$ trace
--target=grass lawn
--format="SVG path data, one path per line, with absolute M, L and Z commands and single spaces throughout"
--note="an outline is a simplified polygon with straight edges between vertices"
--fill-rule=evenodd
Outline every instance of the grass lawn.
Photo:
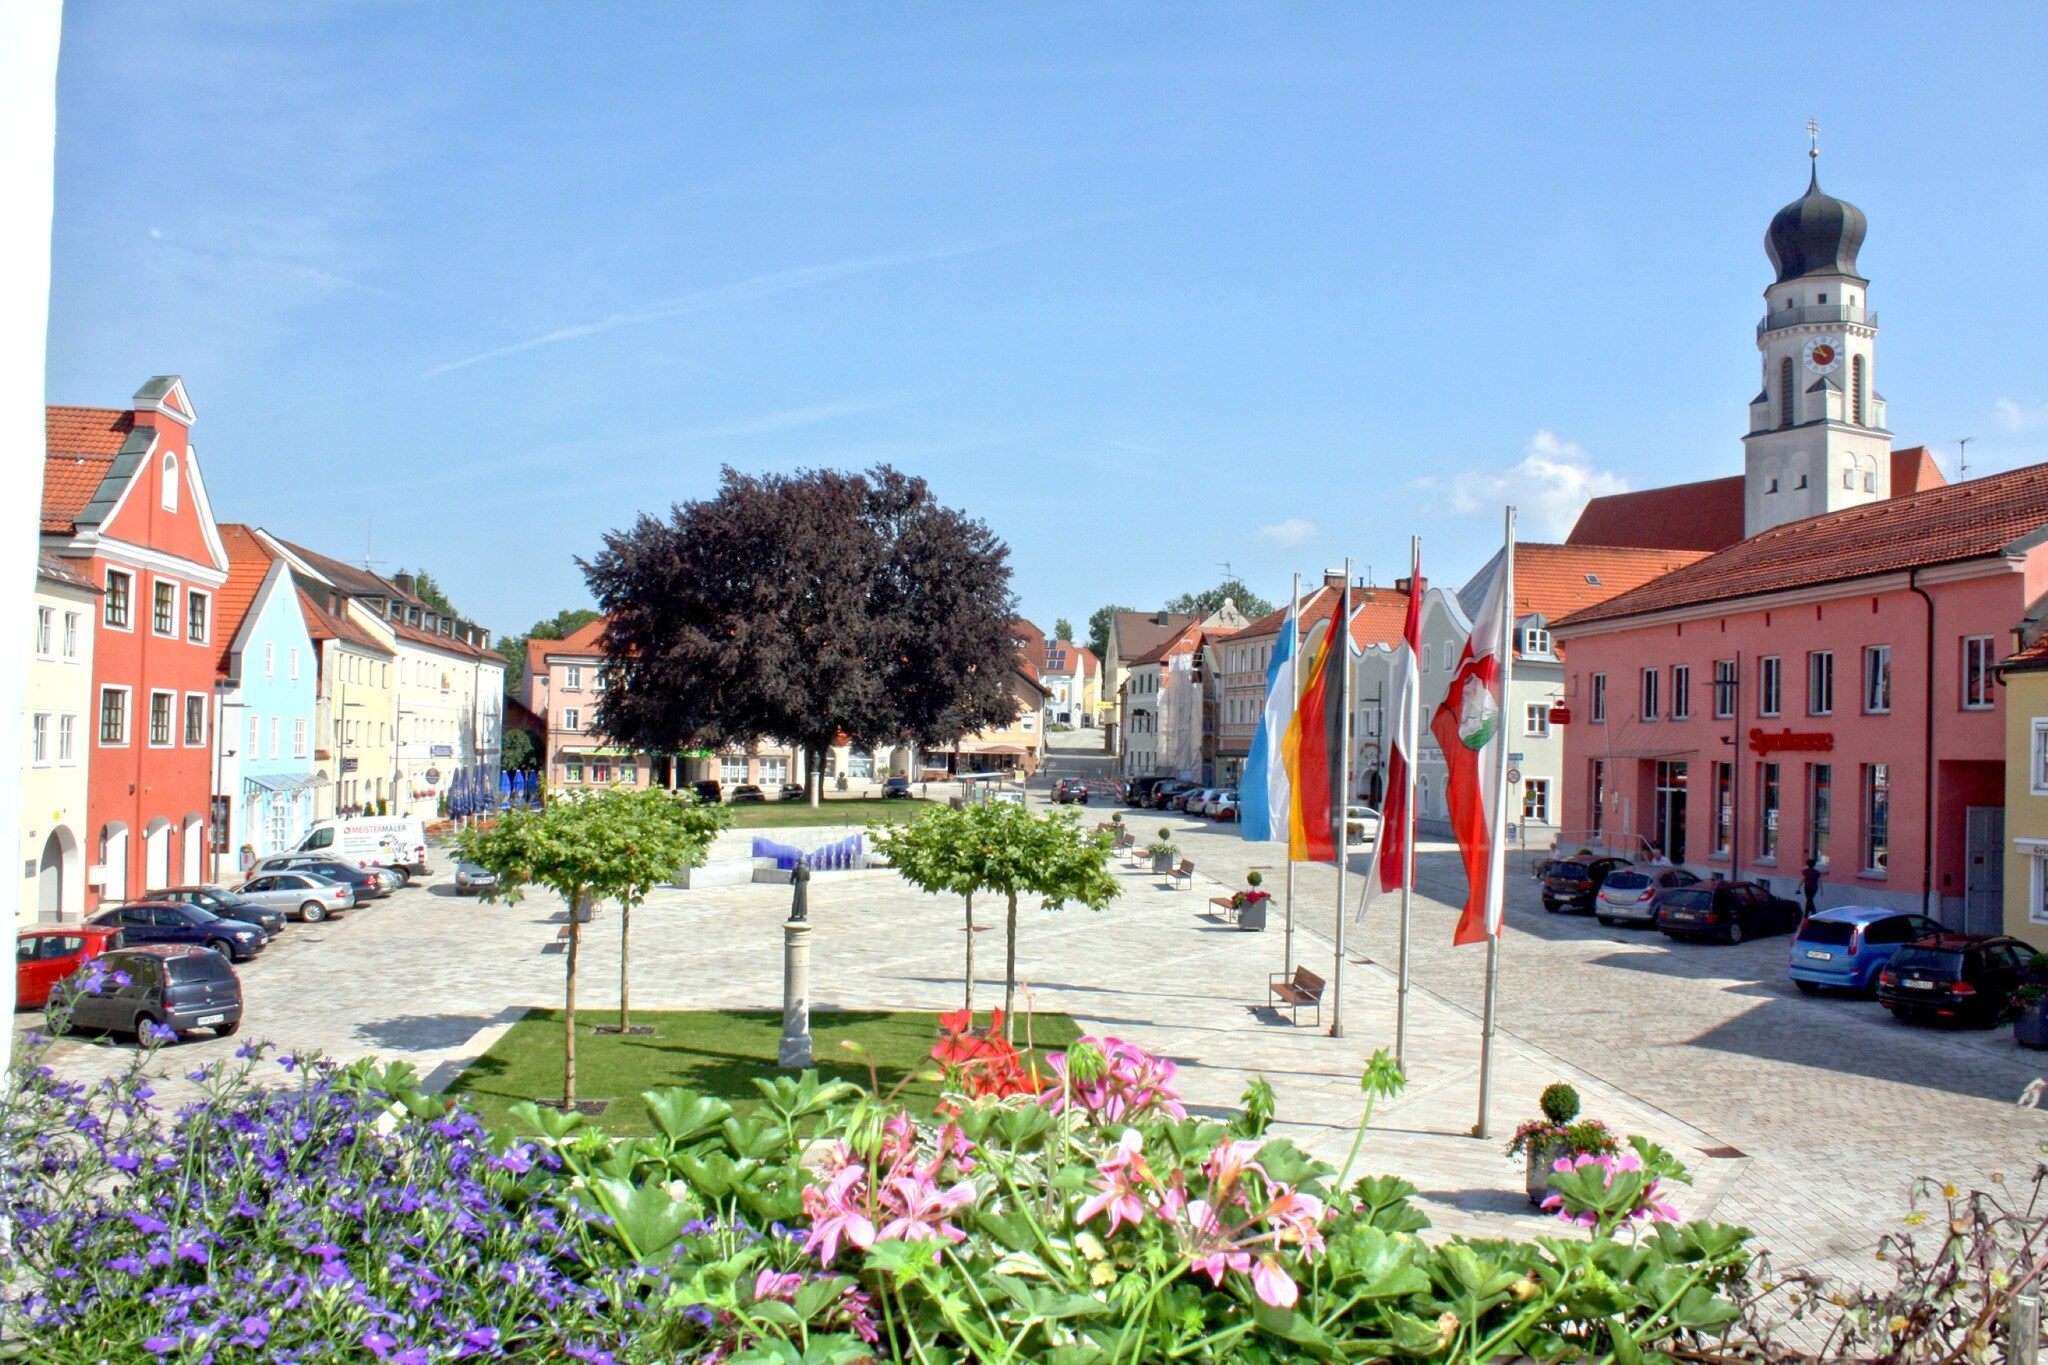
M 827 797 L 815 809 L 806 801 L 779 801 L 732 806 L 737 828 L 774 828 L 804 826 L 864 826 L 873 821 L 903 822 L 914 819 L 935 803 L 919 798 L 884 800 L 876 798 Z
M 719 1096 L 746 1113 L 760 1103 L 751 1078 L 773 1075 L 781 1027 L 780 1011 L 633 1012 L 634 1024 L 653 1026 L 655 1033 L 630 1036 L 592 1034 L 587 1027 L 618 1022 L 616 1011 L 578 1011 L 578 1098 L 613 1101 L 595 1122 L 616 1135 L 645 1135 L 654 1131 L 637 1096 L 646 1090 L 679 1085 Z M 467 1096 L 492 1126 L 502 1124 L 509 1106 L 521 1099 L 561 1098 L 563 1035 L 559 1010 L 532 1010 L 447 1089 Z M 812 1014 L 813 1050 L 820 1076 L 869 1084 L 868 1068 L 838 1046 L 843 1039 L 858 1040 L 875 1064 L 885 1091 L 926 1065 L 939 1028 L 936 1012 L 832 1011 Z M 1033 1039 L 1040 1049 L 1060 1049 L 1080 1035 L 1075 1023 L 1065 1014 L 1038 1014 L 1029 1021 Z M 927 1113 L 938 1095 L 935 1084 L 912 1080 L 901 1096 L 912 1109 Z M 988 998 L 999 1003 L 1000 986 Z

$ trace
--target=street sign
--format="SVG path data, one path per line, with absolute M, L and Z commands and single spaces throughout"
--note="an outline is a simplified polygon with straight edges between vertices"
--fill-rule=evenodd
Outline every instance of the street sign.
M 346 757 L 341 760 L 341 772 L 350 773 L 358 771 L 359 761 L 356 757 Z
M 1507 781 L 1511 784 L 1519 783 L 1521 780 L 1521 774 L 1518 768 L 1510 767 L 1506 775 Z
M 1508 756 L 1510 763 L 1518 763 L 1525 760 L 1525 754 L 1518 752 L 1511 752 Z
M 442 776 L 438 768 L 429 768 L 424 775 L 425 781 L 431 786 L 438 786 Z

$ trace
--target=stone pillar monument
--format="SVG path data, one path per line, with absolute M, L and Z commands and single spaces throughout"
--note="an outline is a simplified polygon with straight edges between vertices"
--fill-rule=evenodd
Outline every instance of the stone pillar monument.
M 811 874 L 807 863 L 800 860 L 792 872 L 793 899 L 790 918 L 784 924 L 784 979 L 783 1028 L 778 1050 L 778 1066 L 785 1069 L 805 1069 L 813 1064 L 809 1019 L 809 937 L 811 932 L 807 912 L 807 888 Z

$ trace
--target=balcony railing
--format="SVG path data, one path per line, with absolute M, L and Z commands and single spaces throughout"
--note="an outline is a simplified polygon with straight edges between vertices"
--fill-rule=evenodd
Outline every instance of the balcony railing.
M 1757 326 L 1758 334 L 1798 325 L 1832 323 L 1858 324 L 1876 328 L 1879 324 L 1878 312 L 1858 306 L 1840 305 L 1807 305 L 1768 313 Z

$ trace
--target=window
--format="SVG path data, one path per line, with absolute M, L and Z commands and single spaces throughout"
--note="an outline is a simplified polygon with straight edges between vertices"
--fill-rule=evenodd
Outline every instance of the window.
M 259 756 L 261 736 L 261 720 L 260 716 L 252 714 L 249 718 L 247 744 L 245 752 L 245 757 L 252 760 Z
M 1779 490 L 1779 480 L 1775 477 L 1769 479 L 1765 490 L 1767 494 L 1776 494 Z
M 1810 853 L 1820 868 L 1825 869 L 1829 866 L 1832 817 L 1832 799 L 1831 764 L 1808 764 L 1808 821 Z
M 1855 486 L 1855 477 L 1853 468 L 1844 468 L 1842 475 L 1842 486 L 1844 490 L 1853 491 Z
M 294 718 L 293 739 L 293 758 L 306 759 L 308 752 L 308 722 L 304 717 Z
M 1775 717 L 1781 714 L 1782 692 L 1782 659 L 1778 656 L 1764 656 L 1759 661 L 1759 682 L 1758 715 L 1762 717 Z
M 1794 366 L 1791 358 L 1787 357 L 1781 361 L 1779 381 L 1779 428 L 1786 428 L 1793 425 L 1794 384 Z
M 1732 660 L 1717 660 L 1714 665 L 1714 718 L 1719 719 L 1732 719 L 1735 713 L 1738 687 L 1737 664 Z
M 1660 670 L 1653 668 L 1645 668 L 1641 673 L 1640 718 L 1646 721 L 1658 719 L 1659 711 L 1659 696 Z
M 179 497 L 176 455 L 167 451 L 162 460 L 160 502 L 164 510 L 177 512 L 179 504 Z
M 1553 653 L 1551 632 L 1545 629 L 1531 628 L 1524 632 L 1523 643 L 1523 654 L 1528 655 L 1547 656 Z
M 1590 682 L 1590 720 L 1594 723 L 1605 723 L 1607 708 L 1607 681 L 1605 673 L 1593 673 Z
M 1731 852 L 1734 823 L 1733 800 L 1733 764 L 1717 761 L 1712 764 L 1712 813 L 1713 823 L 1712 854 L 1726 858 Z
M 1522 799 L 1522 818 L 1524 822 L 1550 824 L 1550 780 L 1546 778 L 1529 778 L 1524 780 Z
M 1808 654 L 1808 714 L 1815 716 L 1831 715 L 1833 708 L 1834 656 L 1832 651 L 1815 651 Z
M 203 644 L 207 642 L 210 599 L 208 594 L 192 589 L 187 590 L 187 638 L 191 643 Z
M 1775 860 L 1778 856 L 1780 792 L 1780 764 L 1767 762 L 1759 765 L 1759 801 L 1758 858 Z
M 35 712 L 31 716 L 30 759 L 33 766 L 46 766 L 50 760 L 50 737 L 52 714 L 47 712 Z
M 1985 710 L 1993 708 L 1994 662 L 1992 636 L 1970 636 L 1962 639 L 1962 676 L 1961 705 L 1963 709 Z
M 2031 791 L 2037 795 L 2048 795 L 2048 717 L 2036 716 L 2032 724 L 2032 758 Z
M 564 690 L 581 690 L 581 667 L 576 665 L 566 666 L 565 673 Z
M 189 695 L 185 699 L 184 744 L 189 747 L 200 747 L 206 743 L 206 700 L 203 696 Z
M 580 712 L 578 708 L 566 708 L 563 713 L 563 729 L 567 731 L 575 731 L 580 729 Z
M 176 585 L 158 580 L 153 586 L 153 630 L 159 636 L 172 636 L 176 631 Z
M 606 761 L 594 761 L 591 767 L 591 782 L 598 784 L 608 784 L 614 779 L 610 763 Z
M 564 768 L 564 781 L 571 783 L 582 783 L 584 779 L 584 773 L 580 759 L 567 763 Z
M 279 754 L 281 729 L 281 717 L 274 716 L 270 718 L 269 733 L 269 757 L 275 759 Z
M 101 692 L 100 707 L 100 741 L 102 745 L 125 745 L 127 741 L 127 721 L 128 689 L 119 687 L 104 687 Z
M 109 627 L 126 630 L 130 628 L 131 596 L 133 579 L 129 573 L 111 570 L 107 572 L 103 606 L 103 623 Z
M 1591 798 L 1589 818 L 1592 833 L 1597 835 L 1602 832 L 1604 824 L 1604 800 L 1606 792 L 1605 760 L 1595 758 L 1591 763 L 1591 775 L 1589 789 Z
M 1864 764 L 1864 823 L 1863 866 L 1865 875 L 1883 875 L 1888 868 L 1889 824 L 1889 764 Z
M 153 691 L 150 698 L 149 743 L 152 747 L 166 747 L 174 743 L 174 713 L 176 701 L 175 694 L 167 691 Z
M 1684 720 L 1690 718 L 1690 669 L 1688 665 L 1674 665 L 1672 669 L 1671 692 L 1671 718 L 1675 720 Z
M 66 713 L 58 716 L 57 760 L 60 765 L 67 766 L 75 765 L 77 761 L 77 744 L 78 716 L 73 713 Z
M 295 646 L 288 650 L 288 658 L 289 676 L 291 680 L 296 681 L 300 679 L 300 666 L 299 651 Z
M 720 778 L 724 784 L 742 784 L 747 782 L 747 765 L 745 756 L 721 756 L 720 765 Z
M 1525 705 L 1525 736 L 1539 738 L 1547 738 L 1550 732 L 1549 713 L 1549 702 L 1532 702 Z
M 37 612 L 35 639 L 35 653 L 39 658 L 52 658 L 55 617 L 55 608 L 39 606 Z
M 1887 645 L 1875 645 L 1864 648 L 1864 712 L 1872 714 L 1888 713 L 1891 707 L 1891 648 Z
M 67 611 L 64 617 L 62 644 L 63 658 L 69 661 L 76 661 L 79 656 L 79 644 L 81 621 L 81 613 L 74 611 Z
M 1850 419 L 1853 424 L 1860 426 L 1865 425 L 1865 360 L 1861 354 L 1851 357 L 1851 380 Z

